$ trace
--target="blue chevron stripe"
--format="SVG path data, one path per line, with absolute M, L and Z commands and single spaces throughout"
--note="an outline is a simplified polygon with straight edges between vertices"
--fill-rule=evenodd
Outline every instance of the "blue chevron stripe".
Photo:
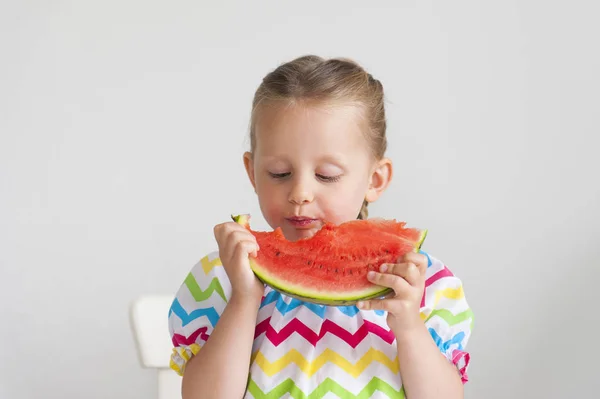
M 276 291 L 270 291 L 264 298 L 261 304 L 260 308 L 262 308 L 276 301 L 281 295 Z
M 207 308 L 201 309 L 197 309 L 188 314 L 185 310 L 176 298 L 171 305 L 171 311 L 177 315 L 182 321 L 182 326 L 185 326 L 194 320 L 205 315 L 208 319 L 213 327 L 216 325 L 220 317 L 214 307 Z
M 443 343 L 443 340 L 433 328 L 429 328 L 428 330 L 434 341 L 442 353 L 446 353 L 450 346 L 454 344 L 458 344 L 457 349 L 462 350 L 463 348 L 462 342 L 465 337 L 465 333 L 461 331 L 455 335 L 449 340 Z
M 325 314 L 328 306 L 315 304 L 301 301 L 292 297 L 290 303 L 286 303 L 282 295 L 276 291 L 271 291 L 264 299 L 261 305 L 262 308 L 276 301 L 276 309 L 284 316 L 288 313 L 300 306 L 304 306 L 323 319 L 325 318 Z M 361 311 L 355 306 L 335 306 L 339 311 L 350 317 L 353 317 Z M 381 310 L 375 310 L 375 313 L 380 316 L 384 315 L 385 312 Z
M 351 317 L 353 317 L 358 313 L 361 311 L 355 306 L 338 306 L 337 308 L 343 313 Z M 382 310 L 374 310 L 374 313 L 380 316 L 382 316 L 386 313 Z

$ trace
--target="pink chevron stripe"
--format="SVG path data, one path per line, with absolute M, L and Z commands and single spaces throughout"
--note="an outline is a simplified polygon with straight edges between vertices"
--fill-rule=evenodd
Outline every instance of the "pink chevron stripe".
M 190 345 L 196 343 L 196 339 L 200 336 L 200 338 L 206 342 L 210 336 L 206 333 L 209 327 L 202 327 L 197 330 L 188 337 L 178 334 L 174 334 L 172 338 L 172 342 L 175 347 L 182 345 Z
M 374 323 L 364 320 L 363 324 L 354 334 L 344 329 L 334 322 L 328 319 L 323 322 L 319 334 L 317 334 L 299 320 L 295 318 L 290 321 L 287 325 L 278 332 L 270 325 L 270 317 L 257 325 L 255 332 L 255 339 L 265 332 L 267 338 L 276 346 L 278 346 L 296 332 L 314 346 L 329 332 L 347 343 L 354 349 L 369 333 L 376 335 L 389 344 L 395 340 L 395 336 L 391 330 L 389 331 Z
M 445 277 L 452 277 L 454 276 L 452 272 L 445 266 L 444 267 L 444 268 L 433 275 L 426 280 L 425 285 L 425 290 L 434 283 L 439 280 Z M 421 301 L 421 306 L 422 308 L 425 304 L 425 292 L 424 294 Z
M 467 370 L 470 360 L 470 353 L 463 351 L 457 349 L 452 352 L 452 361 L 454 365 L 458 365 L 462 358 L 464 362 L 464 366 L 461 368 L 459 370 L 463 384 L 465 384 L 469 379 L 467 374 Z

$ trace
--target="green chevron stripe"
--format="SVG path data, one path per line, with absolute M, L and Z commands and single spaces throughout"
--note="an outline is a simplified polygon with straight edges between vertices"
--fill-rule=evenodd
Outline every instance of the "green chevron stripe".
M 448 323 L 448 325 L 452 326 L 461 322 L 463 322 L 471 318 L 471 324 L 473 323 L 473 319 L 474 315 L 471 309 L 464 311 L 455 315 L 451 313 L 448 309 L 437 309 L 432 311 L 427 318 L 427 320 L 431 319 L 433 316 L 437 316 L 441 318 Z
M 185 284 L 191 293 L 195 300 L 199 302 L 207 299 L 211 296 L 213 292 L 217 292 L 226 302 L 227 300 L 222 287 L 217 277 L 213 278 L 210 284 L 204 292 L 199 286 L 197 282 L 192 273 L 189 273 L 185 280 Z
M 329 378 L 325 379 L 314 391 L 307 395 L 289 378 L 267 393 L 263 392 L 254 381 L 253 379 L 249 379 L 248 390 L 256 399 L 278 399 L 288 393 L 295 399 L 322 399 L 329 391 L 343 399 L 367 399 L 371 397 L 376 390 L 380 391 L 390 398 L 399 399 L 405 399 L 405 395 L 403 387 L 399 392 L 392 388 L 389 384 L 378 378 L 374 377 L 361 391 L 357 396 L 353 394 L 334 381 Z

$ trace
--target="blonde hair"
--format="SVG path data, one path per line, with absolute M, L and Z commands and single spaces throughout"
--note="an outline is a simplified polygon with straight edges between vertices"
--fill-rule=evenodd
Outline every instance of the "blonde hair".
M 313 55 L 306 55 L 283 64 L 264 77 L 254 96 L 252 108 L 250 128 L 250 137 L 251 151 L 254 152 L 256 144 L 256 135 L 255 128 L 258 111 L 265 105 L 280 102 L 291 104 L 302 101 L 322 103 L 338 103 L 355 105 L 361 108 L 367 127 L 365 134 L 369 142 L 374 157 L 378 160 L 384 157 L 387 146 L 383 85 L 354 61 L 340 58 L 326 59 Z M 357 219 L 366 219 L 368 215 L 368 203 L 365 199 Z

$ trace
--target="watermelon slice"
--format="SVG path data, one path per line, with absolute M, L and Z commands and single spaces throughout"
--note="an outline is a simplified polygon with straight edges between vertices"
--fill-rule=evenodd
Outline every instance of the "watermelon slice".
M 391 292 L 391 289 L 373 284 L 366 277 L 368 270 L 379 270 L 379 266 L 384 263 L 396 263 L 398 259 L 407 253 L 419 250 L 428 231 L 405 227 L 405 223 L 394 220 L 373 219 L 352 221 L 337 225 L 327 223 L 310 238 L 292 242 L 285 238 L 280 227 L 268 233 L 250 230 L 250 215 L 231 216 L 234 221 L 246 227 L 256 238 L 260 249 L 256 258 L 250 257 L 251 268 L 260 280 L 274 289 L 287 295 L 304 301 L 318 304 L 340 306 L 352 305 L 359 301 L 384 296 Z

